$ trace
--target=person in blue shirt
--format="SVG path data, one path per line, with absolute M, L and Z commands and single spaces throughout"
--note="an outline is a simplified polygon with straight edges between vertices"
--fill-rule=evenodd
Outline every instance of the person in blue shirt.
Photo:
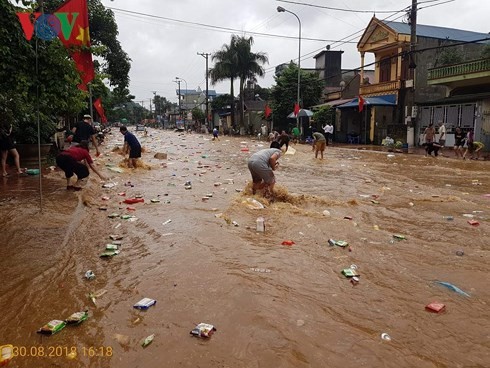
M 126 126 L 121 126 L 120 131 L 124 136 L 124 142 L 123 153 L 126 154 L 129 150 L 129 154 L 128 167 L 131 168 L 136 168 L 137 164 L 137 160 L 141 157 L 141 146 L 136 136 L 128 131 Z

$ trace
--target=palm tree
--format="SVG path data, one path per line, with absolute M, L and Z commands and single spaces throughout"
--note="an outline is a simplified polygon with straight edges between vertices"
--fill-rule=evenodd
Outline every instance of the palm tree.
M 253 43 L 253 38 L 241 37 L 233 34 L 229 45 L 225 44 L 221 49 L 212 55 L 212 60 L 215 61 L 215 66 L 208 71 L 213 85 L 220 81 L 231 79 L 230 93 L 234 100 L 234 91 L 233 84 L 235 79 L 239 78 L 240 82 L 240 126 L 244 128 L 244 85 L 247 80 L 255 81 L 257 75 L 262 77 L 265 73 L 262 65 L 269 62 L 265 53 L 260 52 L 256 53 L 251 53 L 251 47 Z M 235 126 L 234 122 L 234 104 L 232 104 L 232 109 L 231 113 L 232 125 Z
M 218 82 L 228 79 L 231 79 L 230 94 L 232 98 L 231 111 L 231 120 L 233 128 L 235 128 L 234 99 L 234 81 L 237 77 L 235 51 L 235 47 L 237 36 L 233 35 L 229 45 L 225 44 L 221 47 L 223 48 L 212 55 L 212 59 L 215 63 L 214 67 L 209 70 L 209 77 L 211 78 L 211 82 L 214 86 Z
M 253 37 L 238 37 L 235 44 L 237 65 L 237 73 L 240 80 L 239 88 L 240 90 L 240 123 L 241 127 L 244 127 L 244 85 L 247 80 L 256 82 L 256 76 L 264 77 L 265 71 L 262 65 L 268 63 L 268 58 L 266 54 L 262 52 L 254 53 L 250 50 L 253 44 Z

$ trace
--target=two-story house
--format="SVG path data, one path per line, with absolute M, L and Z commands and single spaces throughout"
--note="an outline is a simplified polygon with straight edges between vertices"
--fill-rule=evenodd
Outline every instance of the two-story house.
M 357 45 L 361 58 L 361 84 L 359 93 L 365 100 L 375 96 L 394 106 L 383 106 L 369 105 L 364 123 L 358 127 L 359 133 L 364 130 L 368 142 L 379 144 L 386 135 L 414 144 L 418 143 L 420 134 L 430 122 L 436 123 L 441 120 L 450 122 L 450 129 L 455 125 L 474 124 L 474 107 L 462 105 L 454 109 L 440 108 L 436 109 L 421 107 L 432 101 L 437 101 L 447 97 L 447 88 L 434 81 L 429 82 L 429 69 L 437 65 L 446 49 L 455 49 L 467 59 L 477 59 L 489 38 L 489 34 L 418 24 L 416 28 L 417 39 L 415 59 L 410 58 L 411 28 L 409 24 L 392 21 L 384 21 L 373 17 Z M 368 85 L 363 77 L 366 53 L 374 53 L 375 77 Z M 457 110 L 457 119 L 453 116 Z

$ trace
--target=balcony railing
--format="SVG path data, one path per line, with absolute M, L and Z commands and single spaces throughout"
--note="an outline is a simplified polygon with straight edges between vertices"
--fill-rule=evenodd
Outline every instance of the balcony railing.
M 428 81 L 433 80 L 464 75 L 483 72 L 490 71 L 490 58 L 486 58 L 488 59 L 483 59 L 457 64 L 433 68 L 428 70 Z
M 401 89 L 402 84 L 400 80 L 396 80 L 398 81 L 383 82 L 369 85 L 362 85 L 360 88 L 360 93 L 361 95 L 377 93 L 382 93 L 387 92 L 396 91 Z

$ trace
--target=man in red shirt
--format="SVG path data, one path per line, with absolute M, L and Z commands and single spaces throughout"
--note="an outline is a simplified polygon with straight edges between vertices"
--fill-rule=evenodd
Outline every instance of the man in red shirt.
M 77 146 L 70 147 L 70 148 L 61 152 L 56 158 L 57 166 L 61 168 L 65 172 L 65 176 L 67 180 L 67 190 L 71 190 L 78 191 L 82 189 L 78 185 L 81 180 L 89 176 L 89 166 L 102 180 L 106 180 L 104 176 L 97 170 L 93 164 L 93 161 L 89 153 L 88 141 L 84 140 Z M 70 185 L 70 181 L 73 174 L 76 174 L 77 178 L 75 185 Z

